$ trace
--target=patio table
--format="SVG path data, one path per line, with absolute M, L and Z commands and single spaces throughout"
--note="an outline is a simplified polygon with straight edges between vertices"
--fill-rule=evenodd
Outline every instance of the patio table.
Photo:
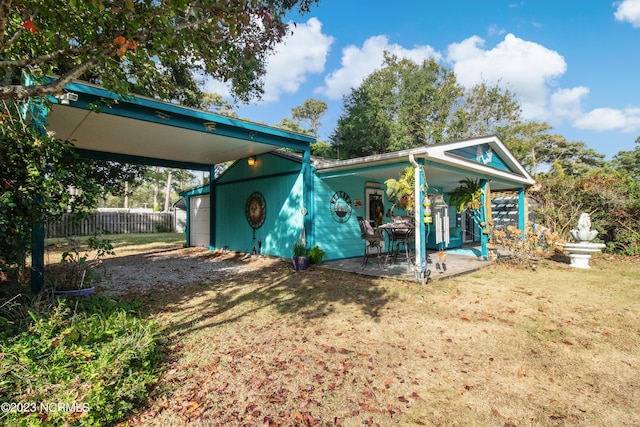
M 387 234 L 390 243 L 389 247 L 393 253 L 394 263 L 398 258 L 399 245 L 404 245 L 406 258 L 410 267 L 412 264 L 410 244 L 413 238 L 415 230 L 415 226 L 411 223 L 403 221 L 393 221 L 395 222 L 386 223 L 378 226 L 378 230 L 384 230 Z

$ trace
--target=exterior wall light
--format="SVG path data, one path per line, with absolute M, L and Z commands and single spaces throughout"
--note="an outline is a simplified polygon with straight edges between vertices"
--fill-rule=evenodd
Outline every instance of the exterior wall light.
M 254 166 L 256 162 L 256 158 L 253 156 L 252 156 L 247 159 L 247 162 L 249 166 Z

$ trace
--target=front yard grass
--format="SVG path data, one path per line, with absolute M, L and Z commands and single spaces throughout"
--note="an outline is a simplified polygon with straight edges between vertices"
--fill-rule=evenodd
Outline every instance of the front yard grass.
M 174 425 L 326 425 L 531 426 L 638 425 L 640 418 L 640 390 L 637 386 L 640 356 L 640 263 L 601 256 L 591 261 L 591 270 L 579 270 L 551 261 L 542 262 L 535 271 L 497 264 L 478 272 L 424 286 L 315 268 L 295 274 L 288 262 L 278 260 L 261 270 L 206 284 L 195 283 L 172 295 L 147 294 L 140 303 L 163 330 L 166 369 L 146 407 L 127 421 L 129 425 L 159 426 Z

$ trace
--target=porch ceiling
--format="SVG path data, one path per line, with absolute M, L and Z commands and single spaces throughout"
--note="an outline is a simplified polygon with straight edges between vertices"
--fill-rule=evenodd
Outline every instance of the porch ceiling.
M 468 171 L 453 171 L 447 168 L 439 167 L 437 163 L 431 162 L 427 162 L 424 166 L 425 174 L 427 178 L 427 183 L 432 187 L 441 187 L 445 193 L 451 192 L 452 190 L 460 185 L 460 180 L 467 178 L 475 179 L 486 178 L 488 176 Z M 347 173 L 341 173 L 340 176 L 350 175 L 353 176 L 359 176 L 370 179 L 383 181 L 392 178 L 397 179 L 404 170 L 412 164 L 407 162 L 390 164 L 382 168 L 372 168 L 364 170 L 353 169 Z M 515 189 L 517 186 L 512 182 L 506 182 L 503 180 L 495 177 L 491 177 L 491 189 L 494 191 L 506 191 Z
M 192 169 L 207 169 L 211 165 L 263 153 L 274 150 L 274 146 L 257 142 L 208 133 L 103 113 L 97 113 L 77 108 L 55 105 L 49 115 L 47 128 L 55 132 L 57 137 L 72 142 L 77 149 L 134 157 L 142 157 L 160 161 L 171 161 L 190 165 Z
M 82 153 L 91 157 L 191 169 L 209 170 L 212 165 L 268 152 L 281 147 L 304 150 L 313 139 L 306 136 L 254 123 L 138 96 L 123 100 L 100 87 L 81 82 L 73 82 L 66 90 L 78 97 L 63 104 L 57 99 L 47 115 L 47 130 L 55 132 L 56 137 L 72 142 Z M 92 104 L 103 103 L 103 99 L 109 99 L 114 105 L 104 106 L 99 113 L 92 110 Z
M 434 164 L 425 164 L 424 169 L 428 185 L 432 187 L 441 187 L 446 194 L 460 185 L 460 181 L 466 178 L 476 179 L 487 178 L 487 176 L 471 172 L 458 172 L 441 168 Z M 405 164 L 398 164 L 384 169 L 363 171 L 354 173 L 353 175 L 360 176 L 377 180 L 385 180 L 391 178 L 397 179 L 407 166 L 411 166 L 408 162 Z M 516 188 L 515 184 L 502 181 L 496 178 L 491 178 L 491 189 L 494 191 L 503 191 L 512 190 Z
M 393 152 L 346 160 L 335 160 L 319 159 L 316 163 L 317 173 L 324 178 L 328 178 L 344 176 L 358 176 L 378 180 L 385 180 L 391 178 L 398 178 L 405 169 L 411 165 L 410 158 L 412 157 L 423 166 L 427 182 L 430 187 L 439 187 L 446 193 L 451 191 L 460 185 L 460 181 L 467 179 L 486 179 L 490 181 L 491 189 L 495 191 L 506 191 L 518 189 L 536 183 L 533 179 L 506 148 L 497 137 L 491 136 L 437 145 L 420 147 Z M 504 162 L 496 166 L 478 161 L 478 159 L 466 158 L 455 153 L 462 147 L 472 147 L 490 144 L 496 154 Z

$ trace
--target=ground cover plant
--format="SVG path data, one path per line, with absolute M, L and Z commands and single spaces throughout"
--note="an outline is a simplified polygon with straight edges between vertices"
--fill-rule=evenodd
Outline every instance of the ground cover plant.
M 41 301 L 31 307 L 29 329 L 0 340 L 0 401 L 4 405 L 0 414 L 0 425 L 49 426 L 78 425 L 108 425 L 122 418 L 147 396 L 149 387 L 157 376 L 158 330 L 153 322 L 141 318 L 136 314 L 134 306 L 116 303 L 104 298 L 71 301 L 59 300 L 52 302 Z M 37 312 L 32 311 L 37 305 L 42 309 Z
M 174 293 L 148 293 L 135 296 L 163 329 L 166 356 L 164 372 L 145 408 L 121 425 L 140 426 L 183 425 L 420 425 L 439 426 L 464 425 L 515 426 L 602 425 L 633 426 L 640 420 L 640 393 L 636 385 L 640 356 L 640 263 L 602 255 L 591 261 L 592 270 L 572 269 L 564 262 L 541 260 L 534 269 L 497 264 L 475 273 L 426 285 L 371 278 L 314 267 L 302 273 L 294 273 L 288 261 L 262 259 L 260 268 L 211 282 L 195 282 Z M 212 256 L 244 262 L 239 254 L 219 253 Z

